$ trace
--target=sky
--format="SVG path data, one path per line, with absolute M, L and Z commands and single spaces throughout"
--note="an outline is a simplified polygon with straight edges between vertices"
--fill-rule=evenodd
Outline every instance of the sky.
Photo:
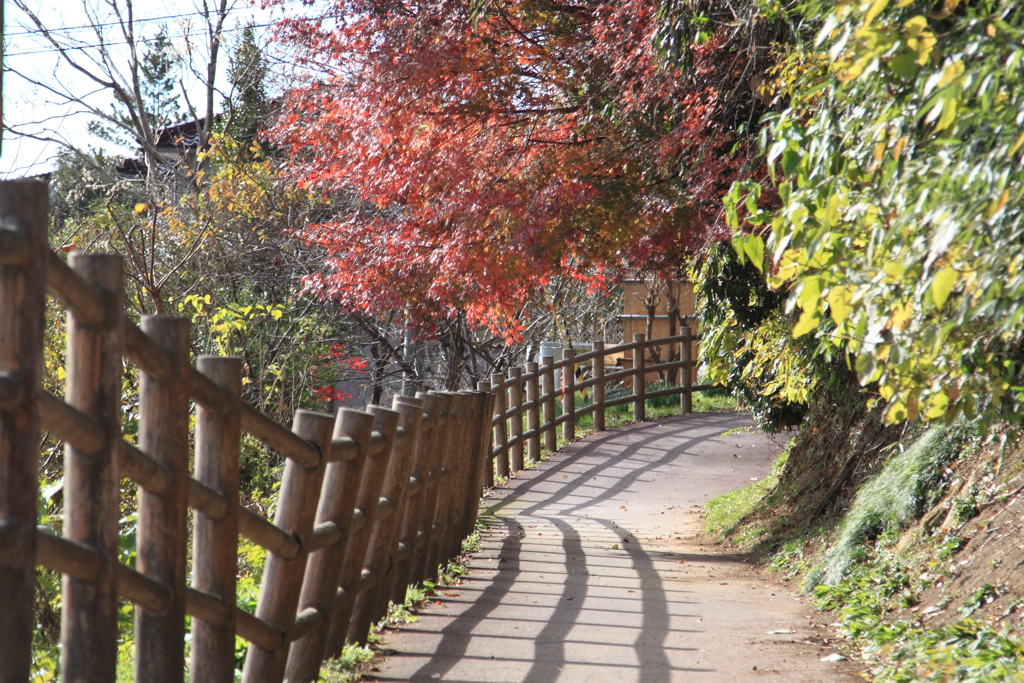
M 69 100 L 68 95 L 85 98 L 92 105 L 107 108 L 112 102 L 110 95 L 62 60 L 58 51 L 43 39 L 39 30 L 8 0 L 6 4 L 4 33 L 6 71 L 3 78 L 3 104 L 4 128 L 0 169 L 0 178 L 9 179 L 35 175 L 49 170 L 63 140 L 82 147 L 93 145 L 116 151 L 114 147 L 91 136 L 87 125 L 94 117 Z M 113 53 L 120 60 L 127 60 L 125 43 L 109 6 L 114 3 L 123 9 L 126 2 L 132 3 L 137 40 L 151 38 L 165 25 L 183 59 L 187 58 L 188 36 L 198 37 L 203 24 L 200 12 L 203 0 L 25 0 L 26 4 L 37 13 L 44 27 L 73 49 L 70 53 L 87 63 L 99 40 L 92 25 L 98 26 Z M 226 70 L 232 42 L 246 24 L 252 23 L 263 36 L 269 35 L 270 25 L 285 12 L 302 11 L 299 0 L 287 0 L 274 10 L 264 10 L 246 0 L 233 0 L 233 9 L 228 20 L 228 49 L 221 52 L 217 81 L 222 85 L 227 84 Z M 181 81 L 182 98 L 188 97 L 197 107 L 204 101 L 201 83 L 186 72 Z M 23 75 L 62 91 L 59 95 L 27 81 Z M 40 139 L 16 135 L 19 130 L 29 133 Z M 195 60 L 204 63 L 205 55 L 200 53 Z

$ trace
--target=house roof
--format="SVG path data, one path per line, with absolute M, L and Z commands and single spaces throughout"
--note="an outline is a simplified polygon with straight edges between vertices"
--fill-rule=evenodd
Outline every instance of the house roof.
M 205 117 L 168 126 L 158 130 L 156 144 L 157 149 L 195 149 L 199 146 L 200 132 L 205 123 Z

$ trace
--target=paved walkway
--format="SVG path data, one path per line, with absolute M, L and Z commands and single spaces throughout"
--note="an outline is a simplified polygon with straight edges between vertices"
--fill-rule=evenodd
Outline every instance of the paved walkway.
M 720 412 L 673 418 L 615 429 L 580 441 L 489 494 L 486 520 L 490 526 L 464 583 L 440 593 L 416 622 L 387 635 L 385 646 L 390 653 L 375 676 L 378 681 L 459 681 L 473 683 L 651 683 L 764 680 L 821 682 L 857 680 L 820 659 L 833 651 L 812 643 L 825 635 L 811 606 L 769 582 L 741 558 L 693 538 L 700 526 L 699 507 L 708 499 L 768 474 L 780 445 L 751 429 L 747 414 Z

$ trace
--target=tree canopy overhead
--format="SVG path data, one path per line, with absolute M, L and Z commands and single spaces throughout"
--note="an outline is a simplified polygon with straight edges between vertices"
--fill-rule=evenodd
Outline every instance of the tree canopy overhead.
M 373 312 L 405 308 L 419 322 L 464 310 L 472 322 L 490 324 L 515 333 L 522 304 L 557 272 L 602 283 L 607 269 L 620 266 L 674 270 L 709 237 L 724 234 L 719 200 L 734 180 L 754 174 L 748 158 L 748 132 L 764 109 L 751 89 L 750 53 L 735 46 L 731 26 L 713 23 L 688 47 L 686 73 L 666 61 L 664 24 L 658 0 L 555 2 L 544 0 L 422 0 L 330 0 L 315 18 L 287 20 L 279 31 L 308 79 L 289 93 L 271 138 L 289 153 L 292 171 L 307 187 L 320 192 L 356 191 L 360 209 L 309 226 L 303 235 L 329 253 L 328 267 L 310 286 L 348 307 Z

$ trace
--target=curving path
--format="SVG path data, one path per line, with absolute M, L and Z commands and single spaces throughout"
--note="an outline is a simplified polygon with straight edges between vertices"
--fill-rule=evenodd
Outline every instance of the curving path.
M 472 683 L 651 683 L 764 680 L 821 682 L 861 680 L 820 659 L 832 652 L 817 645 L 825 630 L 812 622 L 820 617 L 807 603 L 770 583 L 740 557 L 700 543 L 693 535 L 700 528 L 699 507 L 708 499 L 768 473 L 780 446 L 753 429 L 747 414 L 717 411 L 621 427 L 577 442 L 487 495 L 485 519 L 489 525 L 464 583 L 444 591 L 419 615 L 419 621 L 387 634 L 384 664 L 366 679 L 384 681 L 458 681 Z

